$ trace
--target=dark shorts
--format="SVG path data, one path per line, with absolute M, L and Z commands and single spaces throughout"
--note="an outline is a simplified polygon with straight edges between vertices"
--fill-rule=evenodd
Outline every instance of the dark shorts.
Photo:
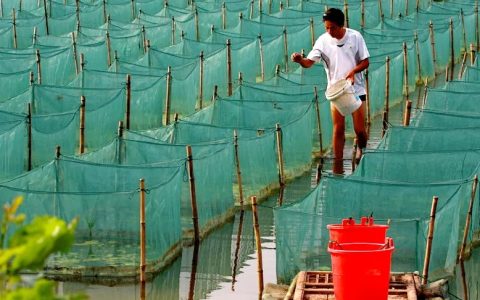
M 362 102 L 366 101 L 366 95 L 363 95 L 359 96 L 359 97 Z

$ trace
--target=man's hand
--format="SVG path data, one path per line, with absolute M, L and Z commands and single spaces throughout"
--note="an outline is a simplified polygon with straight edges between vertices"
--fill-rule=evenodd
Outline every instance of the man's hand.
M 307 68 L 311 67 L 314 63 L 314 61 L 307 58 L 304 58 L 301 53 L 295 52 L 293 53 L 292 53 L 290 58 L 291 60 L 292 61 L 298 63 L 303 67 Z
M 295 52 L 291 54 L 291 60 L 294 62 L 299 63 L 301 62 L 303 58 L 301 54 L 302 53 Z
M 354 83 L 355 72 L 353 69 L 352 71 L 348 73 L 345 79 L 351 82 L 352 86 Z

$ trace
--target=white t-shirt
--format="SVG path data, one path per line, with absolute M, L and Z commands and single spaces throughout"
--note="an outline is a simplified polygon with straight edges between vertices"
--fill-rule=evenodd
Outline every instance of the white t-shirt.
M 327 33 L 322 34 L 316 41 L 313 48 L 308 55 L 307 58 L 316 62 L 322 60 L 327 74 L 328 86 L 329 86 L 341 79 L 345 79 L 347 74 L 361 61 L 369 57 L 370 56 L 363 37 L 359 32 L 349 28 L 346 28 L 346 32 L 344 36 L 341 40 L 338 40 Z M 355 92 L 357 96 L 365 95 L 366 94 L 364 77 L 362 72 L 355 74 L 354 83 Z

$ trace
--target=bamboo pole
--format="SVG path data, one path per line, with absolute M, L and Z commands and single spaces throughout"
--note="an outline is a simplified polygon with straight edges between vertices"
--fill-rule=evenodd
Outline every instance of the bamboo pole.
M 406 0 L 405 1 L 405 16 L 408 16 L 408 11 L 409 3 L 408 2 L 410 1 Z
M 232 269 L 232 286 L 231 288 L 233 292 L 235 289 L 236 276 L 238 261 L 240 249 L 242 233 L 243 229 L 244 211 L 243 207 L 241 208 L 239 219 L 239 226 L 237 232 L 236 242 L 234 255 L 234 259 Z
M 230 96 L 232 95 L 233 91 L 232 72 L 232 64 L 231 47 L 231 43 L 230 39 L 227 39 L 226 43 L 227 51 L 227 74 L 228 80 L 227 95 Z
M 29 74 L 29 85 L 32 86 L 33 86 L 34 82 L 34 74 L 32 70 Z
M 142 44 L 144 52 L 145 53 L 147 53 L 147 42 L 145 26 L 143 24 L 142 26 Z
M 243 18 L 243 14 L 241 11 L 239 14 L 239 22 L 240 30 L 242 28 Z
M 147 52 L 147 59 L 148 67 L 152 66 L 151 65 L 151 61 L 150 48 L 151 47 L 150 40 L 146 40 L 146 42 L 147 48 L 146 46 Z
M 426 107 L 425 106 L 427 100 L 428 88 L 428 81 L 429 80 L 425 79 L 424 86 L 424 94 L 422 107 Z
M 259 8 L 259 17 L 261 21 L 261 15 L 263 11 L 263 0 L 258 0 Z
M 27 106 L 27 133 L 27 154 L 28 152 L 27 159 L 27 171 L 30 171 L 32 168 L 32 112 L 31 103 L 28 103 Z
M 461 65 L 458 75 L 458 79 L 461 79 L 465 68 L 467 57 L 468 52 L 466 51 L 465 51 L 463 56 Z
M 239 72 L 238 75 L 238 83 L 240 87 L 243 83 L 243 76 L 242 72 Z
M 190 145 L 187 145 L 186 148 L 187 155 L 188 173 L 190 190 L 190 194 L 192 213 L 192 218 L 194 230 L 194 243 L 199 243 L 200 240 L 199 231 L 198 216 L 196 198 L 196 193 L 194 176 L 193 161 L 192 154 L 192 150 Z
M 382 133 L 381 137 L 383 138 L 388 128 L 388 112 L 386 111 L 383 112 L 382 123 Z
M 77 46 L 75 34 L 76 33 L 72 32 L 71 35 L 73 50 L 74 62 L 76 74 L 79 74 L 80 71 L 78 62 L 77 51 Z
M 197 267 L 198 263 L 199 249 L 199 244 L 195 243 L 193 247 L 192 261 L 191 266 L 189 286 L 188 300 L 194 300 L 195 291 L 196 279 Z
M 324 157 L 323 156 L 322 151 L 323 153 L 323 140 L 321 122 L 320 111 L 319 102 L 318 91 L 316 85 L 314 88 L 315 105 L 317 124 L 317 133 L 319 138 L 320 156 Z
M 125 120 L 125 127 L 128 131 L 130 128 L 130 124 L 131 104 L 131 76 L 132 75 L 128 74 L 126 76 L 126 101 Z
M 420 82 L 422 78 L 422 72 L 421 63 L 420 50 L 418 34 L 419 33 L 415 30 L 414 36 L 415 48 L 416 54 L 417 66 L 418 78 L 419 78 L 418 82 Z
M 16 21 L 16 15 L 15 8 L 12 9 L 12 10 L 13 32 L 13 46 L 16 50 L 17 46 L 17 38 Z
M 46 26 L 46 34 L 49 35 L 49 28 L 48 19 L 47 4 L 46 0 L 43 0 L 44 8 L 45 28 Z
M 135 0 L 131 0 L 131 14 L 132 20 L 134 20 L 136 16 L 135 5 Z
M 238 138 L 237 131 L 235 128 L 234 133 L 234 145 L 235 163 L 237 178 L 238 187 L 239 193 L 239 203 L 242 208 L 244 203 L 243 198 L 244 200 L 243 195 L 242 176 L 239 157 L 238 148 Z
M 36 25 L 33 29 L 32 41 L 32 45 L 35 46 L 37 41 L 37 28 Z
M 371 111 L 370 98 L 369 79 L 369 72 L 367 68 L 365 71 L 366 95 L 366 99 L 367 117 L 367 134 L 371 133 L 370 132 L 371 120 Z
M 205 52 L 201 51 L 199 57 L 199 85 L 198 89 L 199 91 L 198 95 L 199 107 L 201 110 L 203 107 L 203 103 L 204 83 L 204 53 Z
M 200 40 L 199 27 L 199 16 L 198 11 L 199 10 L 195 9 L 194 17 L 195 31 L 195 35 L 196 41 L 198 41 Z
M 288 54 L 288 44 L 287 31 L 285 27 L 284 27 L 283 31 L 284 43 L 284 50 L 285 68 L 285 72 L 288 72 L 289 52 Z
M 473 44 L 470 44 L 470 54 L 471 52 L 470 59 L 471 65 L 473 66 L 475 62 L 475 52 L 476 52 L 474 47 Z
M 390 85 L 390 58 L 388 55 L 386 58 L 386 64 L 385 91 L 385 99 L 384 112 L 386 113 L 384 122 L 388 122 L 389 106 Z
M 3 0 L 0 0 L 0 17 L 4 18 L 3 17 L 4 15 L 3 12 Z
M 278 170 L 279 180 L 280 189 L 282 192 L 285 185 L 284 163 L 283 156 L 283 147 L 282 134 L 282 130 L 279 123 L 277 123 L 276 126 L 276 141 Z M 281 192 L 279 196 L 278 202 L 281 207 L 283 200 L 283 193 Z
M 315 43 L 315 37 L 314 22 L 313 18 L 310 18 L 309 24 L 310 28 L 310 34 L 311 42 L 311 46 L 313 47 Z
M 263 266 L 262 253 L 261 238 L 258 219 L 257 206 L 257 200 L 255 196 L 251 196 L 252 207 L 253 225 L 254 227 L 255 241 L 257 252 L 257 270 L 258 274 L 259 294 L 259 299 L 261 299 L 264 287 L 263 278 Z
M 468 231 L 470 230 L 473 208 L 474 203 L 477 189 L 478 185 L 478 175 L 475 175 L 473 181 L 471 194 L 468 211 L 466 219 L 461 247 L 459 253 L 457 260 L 457 263 L 463 261 L 467 242 L 468 235 Z
M 118 150 L 117 148 L 118 155 L 117 160 L 118 164 L 122 164 L 123 160 L 123 141 L 122 141 L 124 134 L 124 126 L 123 121 L 119 121 L 118 124 L 117 134 L 118 140 Z
M 80 110 L 80 114 L 79 139 L 79 153 L 82 154 L 84 153 L 85 147 L 84 142 L 85 138 L 84 134 L 85 130 L 85 105 L 86 105 L 84 96 L 81 96 Z
M 171 71 L 171 66 L 168 66 L 167 70 L 166 87 L 165 107 L 164 110 L 164 125 L 169 125 L 170 123 L 170 114 L 171 94 L 171 82 L 172 78 Z
M 453 76 L 455 64 L 454 47 L 454 41 L 453 22 L 453 18 L 450 18 L 449 26 L 450 38 L 450 68 L 449 77 L 451 82 L 453 80 Z
M 428 232 L 427 243 L 425 253 L 424 265 L 423 267 L 422 284 L 424 285 L 428 283 L 429 269 L 430 259 L 432 247 L 435 223 L 436 210 L 438 201 L 438 197 L 434 195 L 431 209 L 430 218 Z
M 316 175 L 315 180 L 317 185 L 318 185 L 321 179 L 323 167 L 323 158 L 321 158 L 319 163 L 317 165 L 316 171 Z
M 294 297 L 293 296 L 297 282 L 298 277 L 298 273 L 293 279 L 290 284 L 286 294 L 283 300 L 290 300 Z
M 346 0 L 344 0 L 344 10 L 345 20 L 346 26 L 348 29 L 349 25 L 349 21 L 348 6 L 348 1 Z
M 361 28 L 364 28 L 365 26 L 365 0 L 361 0 L 361 19 L 360 24 Z
M 214 89 L 212 96 L 212 104 L 215 103 L 215 102 L 218 97 L 218 86 L 216 85 L 215 84 Z
M 175 43 L 175 36 L 176 26 L 175 19 L 176 18 L 172 17 L 171 28 L 171 44 L 174 45 Z
M 176 125 L 178 121 L 179 117 L 178 113 L 175 113 L 174 116 L 174 120 L 173 131 L 170 136 L 169 141 L 170 144 L 174 144 L 175 140 L 175 136 L 176 134 L 175 129 L 176 131 Z
M 279 6 L 279 10 L 282 11 L 283 11 L 284 8 L 283 3 L 284 2 L 280 1 Z
M 430 34 L 429 34 L 432 51 L 432 56 L 434 68 L 434 80 L 436 77 L 436 67 L 437 63 L 435 46 L 435 42 L 434 31 L 433 23 L 431 20 L 429 23 L 429 30 Z
M 107 54 L 107 64 L 109 68 L 111 65 L 111 45 L 109 32 L 107 30 L 106 34 L 106 38 Z
M 280 74 L 280 66 L 281 65 L 277 64 L 275 70 L 275 75 L 278 77 Z
M 420 5 L 420 0 L 416 0 L 416 13 L 420 12 L 419 11 Z
M 85 62 L 84 55 L 82 52 L 80 55 L 80 71 L 83 72 L 85 68 Z
M 40 52 L 37 48 L 36 52 L 36 56 L 37 72 L 37 83 L 40 84 L 42 83 L 42 78 L 41 65 L 41 61 Z
M 55 149 L 55 158 L 58 160 L 60 158 L 61 154 L 61 148 L 58 144 Z
M 250 1 L 249 10 L 249 18 L 250 20 L 253 19 L 253 11 L 254 1 L 252 0 Z
M 268 14 L 271 14 L 272 12 L 272 4 L 273 0 L 268 0 Z
M 410 122 L 411 110 L 412 105 L 412 101 L 411 100 L 407 100 L 405 104 L 405 109 L 403 119 L 403 126 L 409 126 Z
M 104 22 L 105 24 L 107 21 L 107 13 L 106 4 L 106 0 L 103 0 L 102 3 L 103 14 Z
M 404 41 L 403 46 L 403 53 L 404 71 L 404 94 L 405 100 L 408 99 L 409 95 L 409 91 L 408 72 L 408 58 L 407 49 L 407 45 Z
M 382 24 L 383 24 L 384 20 L 384 14 L 382 4 L 382 0 L 378 0 L 379 14 Z
M 226 28 L 226 5 L 224 1 L 222 4 L 222 29 L 225 30 Z
M 476 48 L 477 52 L 480 47 L 480 39 L 479 24 L 479 20 L 478 5 L 478 1 L 476 1 L 475 4 L 475 10 L 474 8 L 475 16 L 475 32 Z
M 145 208 L 145 182 L 143 178 L 140 181 L 140 238 L 140 282 L 146 282 L 145 270 L 146 272 L 146 231 Z
M 464 51 L 467 52 L 467 42 L 466 33 L 464 17 L 464 13 L 462 7 L 460 10 L 461 21 L 462 29 L 462 33 L 463 43 Z
M 262 36 L 260 35 L 258 35 L 259 48 L 260 56 L 260 67 L 261 77 L 262 83 L 265 79 L 265 71 L 264 56 L 263 45 Z
M 113 62 L 114 60 L 115 71 L 116 73 L 119 72 L 119 62 L 118 57 L 117 50 L 114 50 L 114 58 Z

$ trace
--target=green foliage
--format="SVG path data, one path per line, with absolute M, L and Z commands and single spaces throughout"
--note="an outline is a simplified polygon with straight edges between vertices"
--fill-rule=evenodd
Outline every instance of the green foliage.
M 55 283 L 44 279 L 37 280 L 32 287 L 27 286 L 23 283 L 20 275 L 23 270 L 35 271 L 39 270 L 43 267 L 48 256 L 57 252 L 67 252 L 70 248 L 74 241 L 74 233 L 77 223 L 77 219 L 75 219 L 69 224 L 62 220 L 54 217 L 46 216 L 36 216 L 30 224 L 22 225 L 25 219 L 25 214 L 16 214 L 18 209 L 22 203 L 23 199 L 19 196 L 11 204 L 6 204 L 3 209 L 3 215 L 0 226 L 0 298 L 9 300 L 32 299 L 50 300 L 69 299 L 75 300 L 86 299 L 85 295 L 78 295 L 63 297 L 57 297 L 55 294 Z M 11 236 L 5 248 L 5 240 L 8 230 L 11 225 L 15 225 L 19 226 Z

